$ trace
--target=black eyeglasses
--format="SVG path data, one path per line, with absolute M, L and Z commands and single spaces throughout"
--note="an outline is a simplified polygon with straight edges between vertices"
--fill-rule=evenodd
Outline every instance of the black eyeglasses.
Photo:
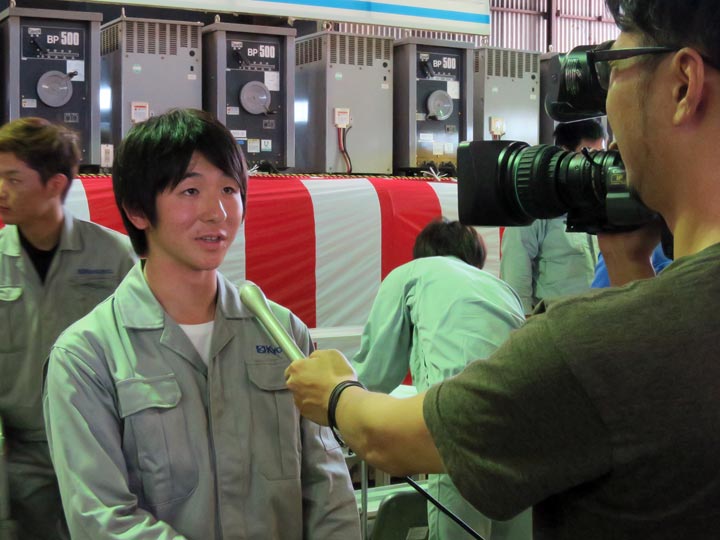
M 607 91 L 609 87 L 611 69 L 609 62 L 643 55 L 660 54 L 665 54 L 678 51 L 680 47 L 643 47 L 619 49 L 611 49 L 614 43 L 614 40 L 603 43 L 591 50 L 587 51 L 587 57 L 588 61 L 594 68 L 597 81 L 602 89 Z

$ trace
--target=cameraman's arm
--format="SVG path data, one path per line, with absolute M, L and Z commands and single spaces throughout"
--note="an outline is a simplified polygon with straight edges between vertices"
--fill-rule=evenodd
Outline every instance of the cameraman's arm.
M 656 276 L 651 261 L 652 252 L 660 241 L 660 228 L 658 223 L 654 222 L 644 227 L 631 232 L 598 234 L 598 242 L 606 264 L 611 286 L 621 286 L 635 280 L 648 278 Z

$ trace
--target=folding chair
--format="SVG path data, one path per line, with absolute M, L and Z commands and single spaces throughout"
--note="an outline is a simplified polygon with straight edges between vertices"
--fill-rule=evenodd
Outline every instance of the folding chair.
M 428 531 L 426 499 L 420 494 L 414 491 L 401 491 L 387 496 L 380 504 L 377 513 L 371 535 L 371 540 L 424 540 L 428 538 Z

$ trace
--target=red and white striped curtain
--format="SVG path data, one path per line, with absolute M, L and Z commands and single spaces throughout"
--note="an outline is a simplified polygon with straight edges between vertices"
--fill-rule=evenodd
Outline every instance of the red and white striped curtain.
M 220 270 L 231 280 L 249 279 L 259 285 L 269 298 L 291 309 L 311 328 L 359 325 L 364 324 L 381 281 L 392 269 L 410 260 L 416 235 L 429 221 L 442 215 L 449 219 L 457 219 L 457 184 L 453 181 L 434 182 L 412 179 L 382 178 L 329 178 L 302 176 L 258 177 L 250 178 L 245 223 Z M 124 228 L 114 199 L 110 177 L 81 177 L 74 182 L 66 202 L 67 208 L 78 218 L 92 221 L 122 232 Z M 497 228 L 481 229 L 489 251 L 486 269 L 497 275 L 499 264 L 499 232 Z

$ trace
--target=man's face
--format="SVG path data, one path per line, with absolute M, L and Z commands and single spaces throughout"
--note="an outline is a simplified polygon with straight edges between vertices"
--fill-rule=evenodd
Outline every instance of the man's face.
M 655 160 L 652 156 L 652 136 L 655 130 L 652 125 L 654 115 L 647 113 L 653 109 L 652 99 L 654 94 L 650 91 L 650 80 L 655 72 L 643 63 L 648 58 L 640 56 L 611 62 L 611 74 L 606 105 L 609 122 L 612 126 L 616 142 L 626 168 L 628 184 L 642 196 L 648 189 L 647 185 L 655 174 L 652 170 Z M 641 34 L 622 32 L 612 48 L 617 49 L 644 46 Z
M 244 212 L 240 192 L 240 187 L 235 179 L 226 175 L 200 154 L 194 153 L 184 179 L 174 188 L 160 193 L 156 200 L 157 215 L 155 225 L 146 224 L 146 233 L 149 247 L 148 262 L 155 261 L 162 264 L 162 268 L 196 271 L 215 270 L 222 262 L 239 229 Z
M 6 224 L 12 224 L 21 227 L 30 225 L 49 212 L 55 205 L 59 204 L 59 199 L 49 186 L 42 183 L 39 173 L 30 167 L 23 161 L 17 158 L 13 152 L 0 152 L 0 219 Z

